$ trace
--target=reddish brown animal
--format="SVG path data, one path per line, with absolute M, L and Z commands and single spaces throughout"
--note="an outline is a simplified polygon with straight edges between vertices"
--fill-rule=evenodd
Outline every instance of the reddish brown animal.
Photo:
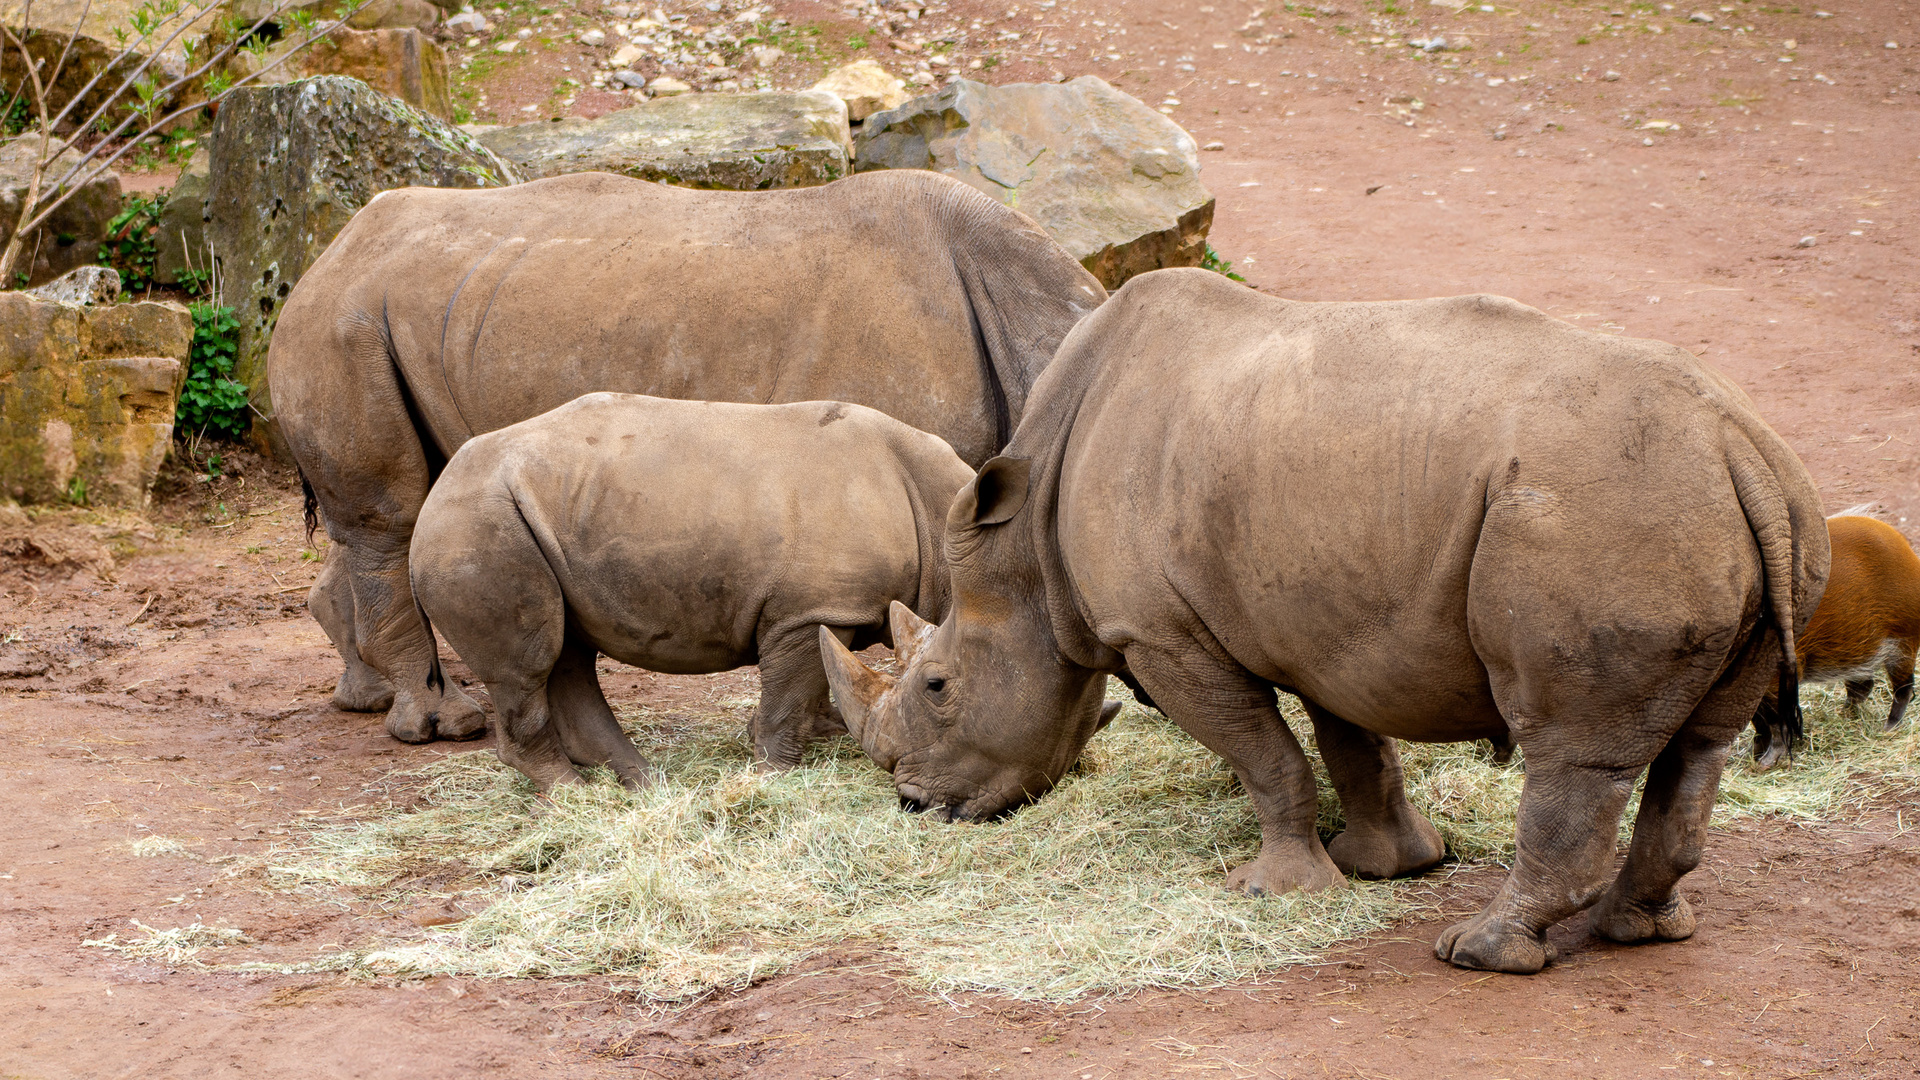
M 1850 704 L 1858 709 L 1873 691 L 1877 669 L 1886 669 L 1894 697 L 1885 727 L 1890 731 L 1901 723 L 1912 696 L 1916 653 L 1920 648 L 1920 559 L 1904 536 L 1892 526 L 1870 517 L 1843 515 L 1826 520 L 1833 554 L 1827 589 L 1798 643 L 1802 682 L 1845 683 Z M 1792 742 L 1783 717 L 1778 716 L 1778 697 L 1770 692 L 1755 717 L 1755 757 L 1761 768 L 1772 768 L 1787 758 Z

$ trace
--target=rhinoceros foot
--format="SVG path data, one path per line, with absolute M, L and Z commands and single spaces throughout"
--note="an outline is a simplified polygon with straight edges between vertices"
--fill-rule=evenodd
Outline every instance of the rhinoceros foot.
M 1278 895 L 1294 891 L 1317 891 L 1346 885 L 1345 876 L 1314 837 L 1309 848 L 1305 846 L 1278 848 L 1272 844 L 1265 845 L 1257 858 L 1229 872 L 1226 884 L 1229 889 L 1255 896 Z
M 1593 932 L 1612 941 L 1629 944 L 1651 941 L 1678 941 L 1690 937 L 1695 931 L 1696 919 L 1687 901 L 1675 891 L 1663 904 L 1647 905 L 1625 899 L 1614 889 L 1591 909 L 1590 924 Z
M 332 703 L 336 709 L 358 712 L 382 712 L 390 709 L 395 699 L 392 683 L 364 663 L 349 663 L 337 683 L 332 696 Z
M 1328 855 L 1341 871 L 1367 879 L 1379 880 L 1415 875 L 1438 865 L 1444 856 L 1444 843 L 1437 829 L 1423 817 L 1410 811 L 1403 819 L 1386 826 L 1353 823 L 1327 845 Z
M 1512 924 L 1494 921 L 1484 912 L 1475 918 L 1446 928 L 1436 942 L 1435 953 L 1438 958 L 1459 967 L 1516 974 L 1534 974 L 1557 958 L 1557 949 L 1545 939 L 1544 932 L 1534 933 Z
M 386 728 L 393 737 L 403 742 L 424 743 L 437 738 L 459 740 L 475 738 L 485 731 L 485 716 L 480 706 L 456 687 L 450 686 L 437 698 L 419 697 L 409 694 L 397 695 L 386 717 Z

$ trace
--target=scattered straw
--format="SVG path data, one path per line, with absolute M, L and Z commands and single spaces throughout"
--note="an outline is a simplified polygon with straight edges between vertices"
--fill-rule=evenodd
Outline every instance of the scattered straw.
M 186 854 L 188 850 L 184 843 L 174 838 L 158 835 L 150 835 L 127 843 L 129 850 L 135 857 L 154 857 Z
M 272 853 L 269 872 L 278 884 L 406 904 L 457 886 L 473 918 L 359 957 L 360 969 L 389 974 L 548 975 L 612 974 L 645 999 L 674 1002 L 786 969 L 805 957 L 845 943 L 884 948 L 907 980 L 933 992 L 982 990 L 1047 1001 L 1160 986 L 1207 986 L 1247 980 L 1320 957 L 1328 946 L 1388 927 L 1412 908 L 1415 887 L 1360 882 L 1323 894 L 1250 899 L 1220 888 L 1226 869 L 1255 855 L 1260 837 L 1247 800 L 1222 762 L 1161 718 L 1131 706 L 1049 797 L 999 823 L 954 826 L 902 813 L 888 779 L 843 739 L 815 750 L 806 767 L 771 777 L 751 772 L 741 732 L 752 703 L 733 699 L 702 715 L 631 710 L 628 727 L 662 773 L 650 790 L 631 796 L 603 777 L 538 804 L 527 782 L 483 751 L 418 769 L 419 804 L 355 822 L 310 827 L 297 847 Z M 1877 735 L 1878 722 L 1845 718 L 1834 695 L 1811 694 L 1812 743 L 1792 771 L 1750 776 L 1744 743 L 1729 770 L 1719 820 L 1778 813 L 1806 821 L 1856 811 L 1891 792 L 1920 788 L 1915 735 Z M 1406 745 L 1409 791 L 1460 859 L 1501 860 L 1510 855 L 1522 770 L 1491 766 L 1482 747 Z M 1332 835 L 1339 806 L 1322 776 L 1322 825 Z M 1310 728 L 1290 709 L 1305 743 Z
M 156 961 L 176 966 L 193 962 L 201 948 L 253 943 L 240 929 L 228 927 L 210 927 L 197 922 L 189 926 L 160 930 L 131 919 L 132 925 L 148 935 L 140 940 L 120 942 L 117 934 L 109 934 L 105 939 L 84 939 L 81 946 L 106 949 L 137 960 Z

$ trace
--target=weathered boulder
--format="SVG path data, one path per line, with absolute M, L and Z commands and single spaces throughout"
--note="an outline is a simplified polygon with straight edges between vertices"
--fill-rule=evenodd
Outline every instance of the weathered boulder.
M 121 291 L 121 280 L 117 271 L 107 266 L 88 265 L 74 269 L 61 277 L 38 287 L 22 291 L 37 298 L 66 304 L 85 305 L 111 303 Z
M 419 30 L 411 27 L 372 29 L 340 28 L 304 47 L 292 38 L 258 56 L 244 51 L 235 54 L 228 63 L 228 71 L 236 79 L 261 72 L 254 85 L 325 75 L 341 75 L 357 79 L 382 92 L 446 120 L 453 116 L 445 50 Z M 281 62 L 288 52 L 298 49 L 294 56 Z
M 136 48 L 112 73 L 92 82 L 112 65 L 126 43 L 140 46 L 130 20 L 144 6 L 153 14 L 149 0 L 34 0 L 29 4 L 8 3 L 0 13 L 0 20 L 15 32 L 46 78 L 58 65 L 60 73 L 51 86 L 50 103 L 56 112 L 83 88 L 88 93 L 75 120 L 82 120 L 156 49 L 160 51 L 156 65 L 163 84 L 187 71 L 186 44 L 208 35 L 225 16 L 221 5 L 192 0 L 170 16 L 149 41 L 152 48 Z M 25 69 L 17 49 L 10 45 L 0 55 L 0 91 L 10 98 L 22 85 Z M 173 33 L 189 17 L 195 24 L 177 35 Z
M 850 122 L 861 122 L 876 113 L 896 108 L 906 103 L 913 96 L 906 91 L 904 80 L 895 77 L 875 61 L 862 59 L 835 69 L 809 88 L 814 91 L 832 93 L 846 103 Z
M 855 140 L 854 169 L 919 168 L 945 172 L 1032 216 L 1111 290 L 1133 275 L 1158 268 L 1201 264 L 1215 200 L 1200 182 L 1197 148 L 1192 138 L 1169 119 L 1096 77 L 1084 76 L 1063 84 L 1011 84 L 997 87 L 962 79 L 933 94 L 868 118 Z
M 122 207 L 119 177 L 109 170 L 88 181 L 24 242 L 30 284 L 49 281 L 79 266 L 96 262 L 110 222 Z M 0 145 L 0 245 L 6 244 L 19 220 L 22 201 L 27 197 L 34 161 L 39 153 L 38 139 L 23 135 Z M 50 166 L 42 193 L 75 162 L 78 153 L 62 149 Z
M 205 239 L 205 197 L 209 180 L 210 156 L 207 140 L 202 139 L 170 191 L 161 214 L 155 238 L 156 251 L 154 281 L 164 284 L 181 284 L 185 279 L 183 275 L 190 271 L 205 275 L 211 274 L 212 255 Z
M 834 95 L 809 91 L 708 94 L 661 98 L 591 120 L 572 118 L 498 128 L 481 135 L 479 140 L 530 178 L 586 171 L 603 171 L 697 188 L 751 190 L 824 184 L 849 173 L 849 133 L 845 104 Z
M 355 79 L 326 76 L 285 84 L 240 89 L 224 100 L 210 135 L 210 172 L 204 200 L 205 238 L 221 260 L 221 302 L 240 313 L 234 378 L 247 385 L 258 415 L 272 416 L 264 374 L 268 340 L 285 296 L 351 216 L 382 191 L 407 186 L 482 188 L 519 182 L 513 168 L 464 133 Z M 256 422 L 256 441 L 277 450 L 271 426 Z
M 81 501 L 95 505 L 142 507 L 172 436 L 175 402 L 184 379 L 193 331 L 188 309 L 174 303 L 148 302 L 91 307 L 48 300 L 20 292 L 0 292 L 0 474 L 1 496 L 27 502 Z

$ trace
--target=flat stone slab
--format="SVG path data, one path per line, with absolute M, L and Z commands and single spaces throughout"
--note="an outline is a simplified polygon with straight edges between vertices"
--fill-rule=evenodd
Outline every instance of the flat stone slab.
M 587 171 L 601 171 L 695 188 L 745 190 L 821 185 L 848 175 L 850 138 L 845 102 L 831 93 L 808 91 L 699 94 L 661 98 L 594 119 L 570 118 L 498 128 L 479 134 L 479 141 L 530 179 Z
M 1197 146 L 1190 135 L 1160 113 L 1093 76 L 1084 76 L 1063 84 L 1011 84 L 995 87 L 966 79 L 867 119 L 855 142 L 855 171 L 883 168 L 929 168 L 957 178 L 1034 218 L 1111 291 L 1139 272 L 1168 267 L 1202 264 L 1215 201 L 1200 181 Z

